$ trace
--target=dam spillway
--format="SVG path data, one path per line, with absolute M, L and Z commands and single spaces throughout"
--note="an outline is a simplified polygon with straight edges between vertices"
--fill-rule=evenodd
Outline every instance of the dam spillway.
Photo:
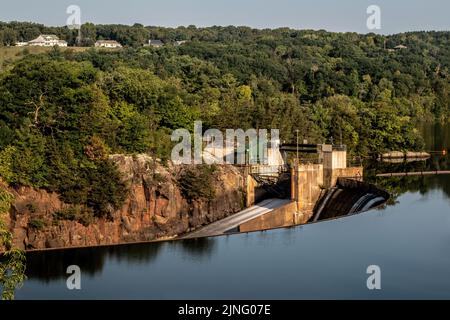
M 313 217 L 310 222 L 314 222 L 331 219 L 363 212 L 373 209 L 386 203 L 390 196 L 386 191 L 379 189 L 373 185 L 351 179 L 339 178 L 335 187 L 328 190 L 325 196 L 322 197 L 317 206 Z

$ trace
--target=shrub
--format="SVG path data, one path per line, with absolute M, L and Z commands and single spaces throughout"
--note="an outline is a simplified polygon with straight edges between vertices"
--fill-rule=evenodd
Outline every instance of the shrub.
M 210 201 L 215 198 L 214 177 L 217 170 L 216 166 L 201 165 L 197 166 L 188 168 L 182 172 L 178 180 L 178 184 L 180 188 L 184 198 L 189 201 L 198 200 L 206 200 Z
M 60 195 L 62 200 L 69 204 L 80 206 L 84 208 L 88 208 L 92 215 L 100 217 L 108 216 L 113 211 L 122 207 L 127 195 L 128 189 L 114 163 L 108 160 L 99 160 L 94 162 L 90 161 L 85 161 L 79 164 L 71 165 L 67 167 L 65 162 L 60 168 L 53 170 L 61 173 L 55 177 L 55 184 L 58 183 L 58 187 L 54 190 Z
M 101 138 L 97 136 L 94 136 L 90 138 L 89 144 L 84 147 L 84 151 L 86 156 L 91 160 L 95 161 L 96 160 L 106 160 L 110 151 L 108 147 Z
M 43 220 L 39 218 L 35 218 L 28 222 L 28 227 L 37 230 L 41 230 L 46 227 L 46 222 Z
M 116 210 L 121 208 L 128 194 L 128 189 L 126 185 L 122 180 L 120 173 L 115 164 L 110 161 L 103 161 L 97 165 L 96 170 L 90 171 L 89 179 L 90 183 L 87 195 L 87 203 L 88 207 L 93 209 L 96 216 L 103 217 L 109 217 L 111 211 Z
M 1 187 L 0 188 L 0 216 L 8 212 L 10 208 L 10 207 L 14 200 L 14 196 L 5 189 Z
M 26 205 L 27 210 L 31 213 L 35 213 L 37 210 L 36 206 L 32 203 L 30 203 Z
M 63 209 L 54 213 L 53 216 L 54 220 L 59 221 L 57 220 L 62 220 L 75 221 L 85 226 L 86 226 L 90 225 L 93 221 L 93 216 L 94 216 L 92 212 L 93 211 L 88 208 L 84 208 L 81 206 L 73 206 L 75 207 L 71 207 Z
M 0 175 L 7 183 L 11 183 L 14 179 L 15 178 L 15 174 L 13 170 L 13 159 L 14 155 L 17 151 L 15 147 L 9 146 L 4 149 L 5 150 L 0 151 Z

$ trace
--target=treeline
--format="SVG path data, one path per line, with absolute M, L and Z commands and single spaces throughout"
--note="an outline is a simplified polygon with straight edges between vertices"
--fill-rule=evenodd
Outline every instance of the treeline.
M 175 29 L 143 26 L 108 26 L 85 24 L 82 30 L 84 39 L 95 40 L 101 38 L 115 39 L 128 46 L 122 50 L 97 50 L 93 48 L 83 52 L 54 49 L 45 54 L 33 55 L 28 48 L 23 49 L 21 59 L 6 67 L 0 78 L 0 177 L 11 185 L 28 185 L 58 192 L 65 202 L 75 204 L 94 215 L 107 215 L 122 204 L 127 192 L 114 165 L 108 161 L 110 153 L 148 153 L 164 160 L 168 158 L 172 147 L 169 134 L 176 128 L 193 129 L 194 120 L 202 120 L 205 128 L 278 128 L 281 132 L 281 139 L 293 142 L 298 129 L 301 138 L 316 143 L 331 142 L 347 144 L 352 154 L 366 156 L 387 150 L 420 149 L 423 141 L 415 127 L 416 120 L 446 119 L 449 114 L 449 33 L 414 33 L 389 36 L 328 33 L 324 31 L 256 30 L 244 27 L 179 28 Z M 5 34 L 14 34 L 17 40 L 29 40 L 41 33 L 53 33 L 74 44 L 76 33 L 65 28 L 49 28 L 34 24 L 10 23 L 0 25 L 4 44 Z M 157 38 L 169 42 L 173 40 L 189 40 L 185 45 L 159 48 L 141 47 L 148 38 Z M 399 44 L 405 45 L 407 49 L 392 49 Z
M 323 97 L 339 94 L 355 97 L 365 102 L 373 102 L 383 89 L 389 90 L 392 98 L 407 98 L 412 101 L 411 107 L 414 115 L 421 113 L 425 116 L 447 117 L 449 104 L 448 83 L 450 60 L 450 32 L 417 32 L 386 36 L 373 34 L 361 35 L 354 33 L 332 33 L 324 31 L 294 30 L 286 28 L 258 30 L 247 27 L 220 27 L 198 28 L 194 26 L 171 28 L 154 27 L 137 24 L 132 26 L 120 25 L 96 25 L 86 22 L 81 29 L 81 45 L 91 46 L 99 39 L 109 39 L 118 41 L 127 47 L 139 48 L 150 39 L 160 39 L 170 44 L 177 40 L 187 40 L 189 44 L 175 50 L 168 49 L 158 54 L 163 57 L 186 55 L 212 63 L 223 72 L 232 73 L 239 82 L 248 83 L 253 76 L 262 76 L 275 82 L 283 92 L 288 92 L 298 95 L 301 102 L 314 102 Z M 71 45 L 77 45 L 78 31 L 62 27 L 48 27 L 39 24 L 18 22 L 0 23 L 0 44 L 12 45 L 17 41 L 28 41 L 43 33 L 52 33 L 67 41 Z M 406 46 L 406 49 L 393 49 L 399 45 Z

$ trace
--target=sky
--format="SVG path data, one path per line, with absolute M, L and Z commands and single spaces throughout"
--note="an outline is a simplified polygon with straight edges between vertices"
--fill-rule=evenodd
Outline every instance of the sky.
M 68 17 L 66 10 L 69 5 L 78 5 L 81 9 L 81 21 L 102 24 L 129 24 L 140 23 L 144 25 L 176 27 L 181 26 L 195 25 L 199 27 L 217 25 L 227 26 L 229 25 L 248 26 L 256 28 L 266 28 L 289 27 L 296 29 L 324 29 L 329 31 L 366 33 L 371 32 L 390 34 L 410 31 L 433 30 L 450 30 L 450 1 L 445 0 L 283 0 L 38 0 L 0 0 L 0 21 L 31 21 L 53 26 L 65 25 Z M 366 21 L 369 15 L 365 12 L 370 5 L 378 5 L 381 10 L 381 30 L 368 30 Z

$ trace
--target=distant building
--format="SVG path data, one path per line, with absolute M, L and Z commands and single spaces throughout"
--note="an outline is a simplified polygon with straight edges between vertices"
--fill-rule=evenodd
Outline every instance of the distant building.
M 160 40 L 156 39 L 153 39 L 149 40 L 147 45 L 144 46 L 149 46 L 157 48 L 163 47 L 164 46 L 164 42 Z
M 95 47 L 112 48 L 121 48 L 122 46 L 120 43 L 114 40 L 99 40 L 95 43 Z
M 177 46 L 179 46 L 184 44 L 188 41 L 184 40 L 177 40 L 179 41 L 175 41 L 174 45 Z
M 399 45 L 393 48 L 397 50 L 408 49 L 408 47 L 403 45 Z
M 44 35 L 41 35 L 35 39 L 28 42 L 27 45 L 30 46 L 53 47 L 54 46 L 67 47 L 67 42 L 63 40 L 61 40 L 55 35 L 48 35 L 42 34 Z
M 20 47 L 27 46 L 28 44 L 28 42 L 18 42 L 14 45 Z

